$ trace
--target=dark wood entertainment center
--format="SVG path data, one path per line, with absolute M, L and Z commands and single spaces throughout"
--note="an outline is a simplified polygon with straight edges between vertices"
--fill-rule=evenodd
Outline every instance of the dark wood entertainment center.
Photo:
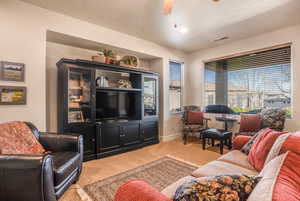
M 83 135 L 84 139 L 84 160 L 86 161 L 104 157 L 143 147 L 149 145 L 159 143 L 159 74 L 146 70 L 112 65 L 90 61 L 82 60 L 61 59 L 57 64 L 58 68 L 58 131 L 64 133 L 78 133 Z M 128 82 L 131 86 L 127 88 L 120 88 L 120 80 Z

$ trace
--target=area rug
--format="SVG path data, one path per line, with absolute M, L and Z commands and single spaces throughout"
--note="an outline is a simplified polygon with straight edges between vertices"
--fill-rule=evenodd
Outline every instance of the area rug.
M 84 193 L 86 193 L 87 200 L 98 201 L 113 201 L 114 196 L 117 189 L 121 184 L 128 180 L 137 178 L 142 179 L 146 181 L 155 188 L 160 191 L 169 185 L 173 183 L 183 177 L 190 175 L 197 167 L 196 165 L 174 158 L 170 156 L 165 156 L 165 157 L 130 170 L 124 172 L 95 183 L 84 186 L 83 189 Z

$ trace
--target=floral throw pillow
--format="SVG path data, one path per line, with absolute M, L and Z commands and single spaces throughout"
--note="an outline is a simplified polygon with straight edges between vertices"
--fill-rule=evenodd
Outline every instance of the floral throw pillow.
M 260 181 L 261 177 L 242 175 L 244 174 L 239 174 L 235 175 L 220 175 L 212 177 L 196 178 L 188 181 L 182 185 L 177 189 L 173 200 L 176 201 L 246 201 L 248 197 L 258 182 Z

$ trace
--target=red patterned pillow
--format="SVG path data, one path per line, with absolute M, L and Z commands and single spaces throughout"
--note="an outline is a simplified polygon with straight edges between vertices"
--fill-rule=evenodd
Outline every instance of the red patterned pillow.
M 260 130 L 261 128 L 262 116 L 259 114 L 241 114 L 240 127 L 240 132 L 256 132 Z
M 263 168 L 266 160 L 268 156 L 268 154 L 277 138 L 281 135 L 287 133 L 285 132 L 280 132 L 274 131 L 268 128 L 267 128 L 257 137 L 252 146 L 249 153 L 248 158 L 249 163 L 258 171 L 261 171 Z
M 0 154 L 42 154 L 46 151 L 38 141 L 26 124 L 22 122 L 8 122 L 10 123 L 6 123 L 0 124 Z
M 189 112 L 188 110 L 187 119 L 187 123 L 190 124 L 203 124 L 203 120 L 204 116 L 203 112 L 190 110 Z

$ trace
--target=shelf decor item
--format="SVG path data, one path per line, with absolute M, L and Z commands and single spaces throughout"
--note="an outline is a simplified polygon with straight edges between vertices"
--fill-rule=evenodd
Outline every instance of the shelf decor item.
M 126 55 L 125 57 L 124 55 L 120 62 L 121 67 L 122 66 L 131 67 L 138 67 L 140 62 L 139 63 L 139 58 L 137 56 L 131 55 Z
M 26 87 L 10 86 L 0 86 L 0 105 L 26 105 L 27 89 Z
M 111 49 L 105 48 L 101 48 L 99 52 L 103 54 L 105 58 L 105 62 L 103 63 L 110 64 L 114 64 L 118 63 L 116 61 L 116 55 Z
M 119 80 L 118 83 L 119 84 L 118 88 L 124 88 L 128 89 L 132 88 L 132 85 L 130 81 L 128 80 Z
M 103 63 L 105 63 L 105 57 L 103 52 L 98 52 L 97 55 L 95 55 L 91 57 L 92 61 Z
M 21 63 L 19 63 L 3 61 L 1 62 L 0 63 L 1 70 L 0 75 L 0 79 L 6 81 L 13 81 L 24 82 L 25 80 L 25 64 Z

